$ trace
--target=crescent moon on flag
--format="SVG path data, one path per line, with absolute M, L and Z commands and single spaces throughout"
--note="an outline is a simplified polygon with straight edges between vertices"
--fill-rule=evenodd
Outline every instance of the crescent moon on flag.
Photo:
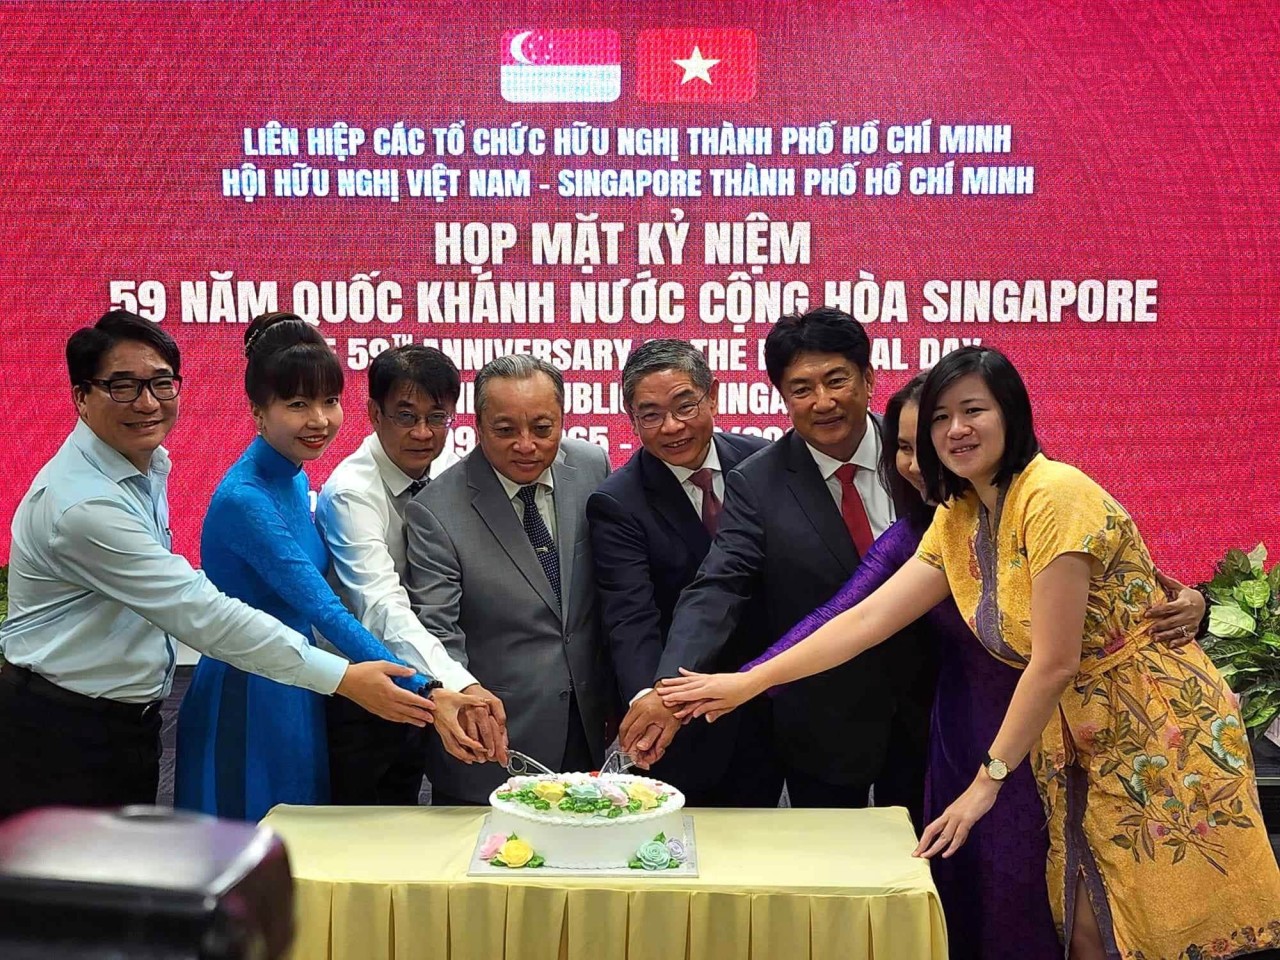
M 526 31 L 513 36 L 510 46 L 510 52 L 512 56 L 518 63 L 525 64 L 531 64 L 534 62 L 526 56 L 522 49 L 523 43 L 532 35 L 534 31 Z

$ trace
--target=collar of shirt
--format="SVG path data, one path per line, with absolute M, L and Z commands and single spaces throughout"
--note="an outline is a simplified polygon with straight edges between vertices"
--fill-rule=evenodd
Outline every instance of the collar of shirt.
M 880 449 L 880 439 L 878 429 L 869 414 L 866 420 L 866 428 L 863 438 L 849 461 L 839 461 L 816 449 L 806 441 L 806 445 L 820 471 L 824 481 L 829 480 L 845 462 L 851 463 L 863 470 L 867 470 L 873 473 L 877 472 Z
M 383 482 L 392 497 L 398 497 L 404 493 L 415 480 L 406 474 L 394 463 L 386 452 L 377 434 L 373 433 L 368 436 L 365 441 Z
M 259 436 L 253 441 L 248 449 L 248 455 L 251 460 L 258 465 L 266 476 L 270 478 L 288 478 L 296 476 L 302 469 L 301 464 L 296 464 L 280 453 L 266 441 L 263 437 Z
M 682 485 L 688 482 L 690 478 L 697 469 L 706 468 L 715 473 L 723 472 L 716 445 L 713 439 L 709 446 L 708 452 L 699 468 L 692 469 L 675 465 L 662 461 L 671 471 Z
M 406 492 L 414 480 L 395 464 L 385 450 L 376 432 L 365 437 L 360 450 L 368 453 L 375 465 L 379 475 L 390 495 L 395 498 Z M 459 460 L 449 449 L 443 449 L 432 462 L 427 475 L 428 480 L 434 479 Z
M 516 483 L 495 469 L 494 471 L 509 500 L 515 500 L 521 487 L 526 485 Z M 543 487 L 548 494 L 554 494 L 554 482 L 552 472 L 549 467 L 533 482 L 539 486 Z
M 100 438 L 84 421 L 78 419 L 71 435 L 72 442 L 85 458 L 87 462 L 114 482 L 119 483 L 131 478 L 144 476 L 127 458 Z M 162 446 L 153 451 L 147 476 L 166 477 L 171 469 L 171 462 L 166 449 Z

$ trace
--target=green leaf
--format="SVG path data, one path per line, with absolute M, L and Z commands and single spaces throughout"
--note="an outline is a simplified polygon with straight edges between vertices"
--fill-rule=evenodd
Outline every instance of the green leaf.
M 1118 834 L 1111 837 L 1111 842 L 1124 849 L 1131 849 L 1132 844 L 1128 836 Z
M 1243 582 L 1233 589 L 1233 597 L 1244 607 L 1257 610 L 1266 606 L 1271 597 L 1271 587 L 1266 579 L 1254 579 Z
M 1253 573 L 1253 565 L 1248 555 L 1238 549 L 1230 549 L 1219 564 L 1219 571 L 1238 582 L 1242 579 L 1250 578 Z
M 667 842 L 664 833 L 661 832 L 655 837 L 655 841 L 663 843 Z
M 1172 862 L 1174 864 L 1181 862 L 1186 856 L 1186 845 L 1179 845 L 1175 850 L 1173 855 Z
M 1222 604 L 1215 604 L 1210 608 L 1209 632 L 1215 636 L 1227 638 L 1241 638 L 1254 635 L 1257 625 L 1254 617 L 1237 606 Z
M 1118 759 L 1110 759 L 1103 764 L 1100 770 L 1100 775 L 1105 777 L 1110 775 L 1116 771 L 1121 766 L 1122 761 Z
M 634 858 L 628 862 L 628 867 L 632 869 L 644 869 L 644 865 L 638 858 Z
M 1265 706 L 1260 709 L 1245 721 L 1246 727 L 1250 729 L 1264 729 L 1268 727 L 1277 714 L 1280 713 L 1280 704 L 1269 702 Z
M 1266 577 L 1271 588 L 1273 596 L 1280 596 L 1280 563 L 1275 563 Z
M 672 860 L 667 863 L 667 869 L 678 869 L 682 865 L 678 861 Z
M 1246 555 L 1254 572 L 1261 575 L 1267 556 L 1267 550 L 1264 544 L 1260 542 L 1257 546 Z
M 546 860 L 541 856 L 535 854 L 529 861 L 526 866 L 530 868 L 539 868 L 544 866 Z

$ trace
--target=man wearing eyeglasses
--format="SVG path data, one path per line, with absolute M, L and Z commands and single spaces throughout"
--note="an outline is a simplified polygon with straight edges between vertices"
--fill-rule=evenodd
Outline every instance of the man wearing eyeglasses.
M 490 710 L 449 710 L 446 703 L 437 705 L 435 729 L 447 753 L 466 764 L 505 758 L 505 713 L 501 701 L 478 684 L 474 676 L 445 650 L 440 641 L 425 629 L 413 611 L 404 584 L 406 568 L 405 509 L 411 498 L 459 459 L 445 446 L 460 393 L 460 375 L 451 360 L 437 349 L 409 344 L 380 353 L 369 367 L 368 415 L 374 431 L 338 466 L 323 487 L 316 506 L 316 521 L 332 557 L 331 580 L 340 597 L 362 624 L 408 662 L 424 661 L 428 672 L 449 690 L 484 696 Z M 416 805 L 425 769 L 428 732 L 388 723 L 342 703 L 328 703 L 327 715 L 332 803 L 343 805 Z
M 759 698 L 713 725 L 692 723 L 671 741 L 679 723 L 652 688 L 680 593 L 693 581 L 710 548 L 725 495 L 725 474 L 767 443 L 762 438 L 714 432 L 717 387 L 704 356 L 689 343 L 672 339 L 648 340 L 630 355 L 622 374 L 623 400 L 642 448 L 606 480 L 586 503 L 598 588 L 620 694 L 630 707 L 620 730 L 620 742 L 641 757 L 657 755 L 652 774 L 680 788 L 691 806 L 777 806 L 783 777 L 773 755 L 769 698 Z M 718 669 L 734 671 L 766 649 L 762 610 L 744 617 L 717 657 Z
M 353 664 L 317 647 L 273 618 L 223 594 L 171 548 L 167 494 L 170 461 L 162 443 L 177 419 L 181 384 L 179 347 L 164 330 L 127 311 L 113 311 L 69 338 L 65 354 L 79 420 L 62 447 L 38 473 L 14 514 L 9 582 L 9 616 L 0 628 L 0 732 L 0 818 L 43 805 L 113 806 L 155 802 L 161 752 L 159 706 L 172 687 L 176 639 L 249 672 L 325 694 L 339 693 L 385 718 L 421 726 L 430 720 L 433 703 L 396 686 L 389 677 L 412 674 L 412 668 L 377 662 Z

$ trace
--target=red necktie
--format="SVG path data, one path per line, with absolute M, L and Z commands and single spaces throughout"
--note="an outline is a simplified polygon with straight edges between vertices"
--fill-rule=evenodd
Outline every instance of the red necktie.
M 874 541 L 874 536 L 862 500 L 853 481 L 859 467 L 852 464 L 844 464 L 838 468 L 835 474 L 840 481 L 841 493 L 841 511 L 845 525 L 860 556 L 865 556 Z
M 694 472 L 690 477 L 690 481 L 702 491 L 702 521 L 709 534 L 715 536 L 722 507 L 721 502 L 714 493 L 712 470 L 704 467 Z

